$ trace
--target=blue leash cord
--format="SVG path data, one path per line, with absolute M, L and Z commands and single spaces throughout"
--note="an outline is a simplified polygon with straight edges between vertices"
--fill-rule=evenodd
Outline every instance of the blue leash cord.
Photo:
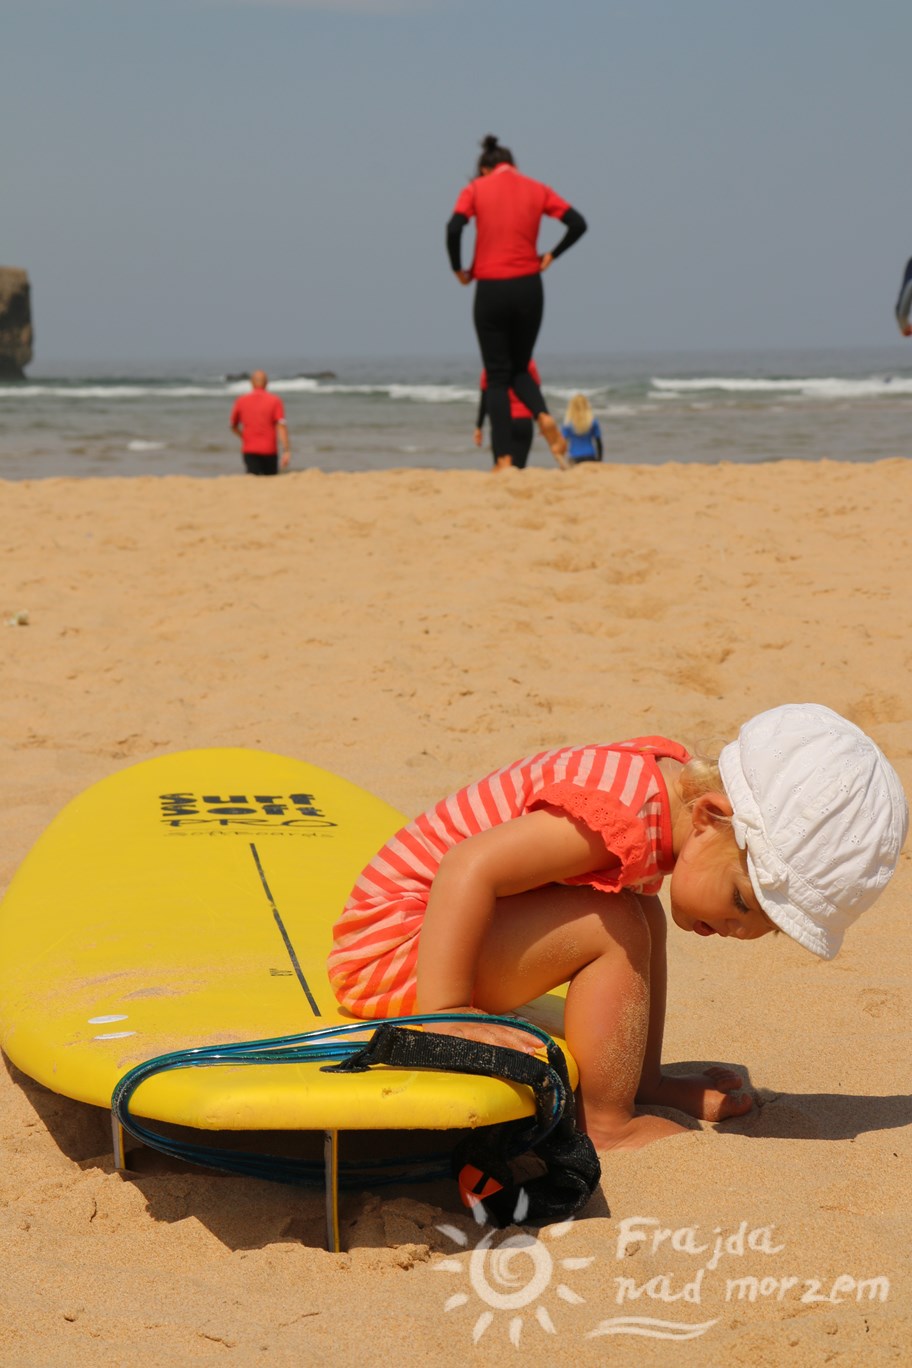
M 210 1147 L 164 1136 L 143 1125 L 129 1110 L 130 1101 L 141 1084 L 157 1074 L 179 1069 L 248 1064 L 338 1063 L 362 1051 L 366 1041 L 345 1039 L 385 1026 L 431 1025 L 440 1021 L 483 1023 L 520 1029 L 535 1037 L 544 1048 L 551 1044 L 551 1036 L 531 1023 L 501 1016 L 480 1016 L 476 1013 L 454 1012 L 413 1015 L 318 1029 L 303 1034 L 178 1050 L 154 1057 L 130 1069 L 114 1088 L 111 1103 L 112 1117 L 126 1131 L 148 1147 L 175 1158 L 204 1167 L 289 1184 L 323 1184 L 324 1164 L 305 1160 Z M 400 1162 L 379 1160 L 341 1166 L 341 1186 L 383 1185 L 407 1181 L 422 1182 L 450 1176 L 450 1156 L 436 1156 L 409 1165 L 409 1178 L 387 1171 L 407 1166 Z M 562 1118 L 567 1100 L 565 1087 L 555 1070 L 547 1068 L 554 1093 L 550 1123 L 541 1138 L 550 1133 Z

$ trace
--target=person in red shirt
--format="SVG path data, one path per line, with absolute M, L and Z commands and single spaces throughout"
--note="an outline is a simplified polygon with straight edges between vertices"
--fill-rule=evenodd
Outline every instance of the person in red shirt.
M 495 470 L 511 467 L 525 469 L 533 437 L 533 425 L 532 414 L 511 389 L 509 395 L 511 425 L 509 455 L 498 456 L 492 442 L 492 452 Z M 475 445 L 481 447 L 483 440 L 483 424 L 488 412 L 488 388 L 487 371 L 482 371 L 479 383 L 480 392 L 474 439 Z M 528 371 L 534 382 L 540 386 L 541 378 L 534 359 L 529 362 Z M 563 469 L 569 465 L 563 455 L 556 455 L 556 459 Z
M 267 392 L 268 377 L 264 371 L 258 369 L 250 375 L 251 391 L 237 399 L 232 410 L 230 426 L 240 439 L 243 459 L 247 472 L 254 475 L 276 475 L 279 469 L 278 438 L 282 445 L 281 469 L 286 470 L 290 461 L 290 445 L 283 404 L 280 398 Z
M 461 285 L 477 281 L 473 317 L 488 381 L 488 406 L 496 459 L 510 455 L 510 389 L 530 411 L 555 457 L 563 457 L 567 445 L 528 369 L 542 319 L 544 301 L 541 274 L 585 233 L 587 225 L 581 214 L 551 188 L 518 173 L 510 150 L 501 146 L 495 136 L 484 137 L 477 175 L 459 194 L 447 230 L 447 248 L 452 268 Z M 543 216 L 560 219 L 567 227 L 563 238 L 554 248 L 539 255 L 536 236 Z M 470 270 L 461 266 L 461 236 L 470 218 L 476 221 L 475 257 Z

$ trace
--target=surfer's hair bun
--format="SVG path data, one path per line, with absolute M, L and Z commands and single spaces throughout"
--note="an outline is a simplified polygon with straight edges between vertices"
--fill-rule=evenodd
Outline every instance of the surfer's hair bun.
M 481 141 L 482 152 L 478 162 L 478 173 L 485 169 L 491 169 L 496 166 L 505 163 L 511 165 L 515 165 L 513 155 L 509 149 L 500 145 L 496 135 L 488 134 Z

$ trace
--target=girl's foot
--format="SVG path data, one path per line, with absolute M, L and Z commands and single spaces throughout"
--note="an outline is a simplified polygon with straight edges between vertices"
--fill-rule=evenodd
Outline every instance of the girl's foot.
M 640 1104 L 674 1108 L 702 1120 L 717 1122 L 745 1115 L 753 1108 L 753 1100 L 750 1094 L 742 1093 L 743 1080 L 740 1074 L 724 1066 L 709 1066 L 702 1073 L 678 1076 L 664 1073 L 656 1089 L 650 1089 L 648 1095 L 641 1090 L 637 1099 Z
M 687 1128 L 666 1118 L 650 1115 L 640 1115 L 632 1117 L 620 1126 L 609 1126 L 606 1130 L 596 1124 L 590 1124 L 585 1128 L 597 1151 L 638 1149 L 660 1140 L 685 1133 Z

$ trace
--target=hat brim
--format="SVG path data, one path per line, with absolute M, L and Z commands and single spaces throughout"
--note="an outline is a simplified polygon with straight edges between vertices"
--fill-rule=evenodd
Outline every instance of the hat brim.
M 719 758 L 719 768 L 726 794 L 733 807 L 733 828 L 737 844 L 745 851 L 751 884 L 760 906 L 775 926 L 818 957 L 827 960 L 834 958 L 842 944 L 843 934 L 825 930 L 813 922 L 808 915 L 787 898 L 782 888 L 764 886 L 752 857 L 745 824 L 740 818 L 747 818 L 758 833 L 763 831 L 762 816 L 742 768 L 738 743 L 734 742 L 724 748 Z
M 754 892 L 763 911 L 778 928 L 813 954 L 825 960 L 832 960 L 838 953 L 844 938 L 844 933 L 833 933 L 809 923 L 808 917 L 783 896 L 777 896 L 775 890 L 764 889 L 761 885 L 749 849 L 746 853 L 748 871 Z

